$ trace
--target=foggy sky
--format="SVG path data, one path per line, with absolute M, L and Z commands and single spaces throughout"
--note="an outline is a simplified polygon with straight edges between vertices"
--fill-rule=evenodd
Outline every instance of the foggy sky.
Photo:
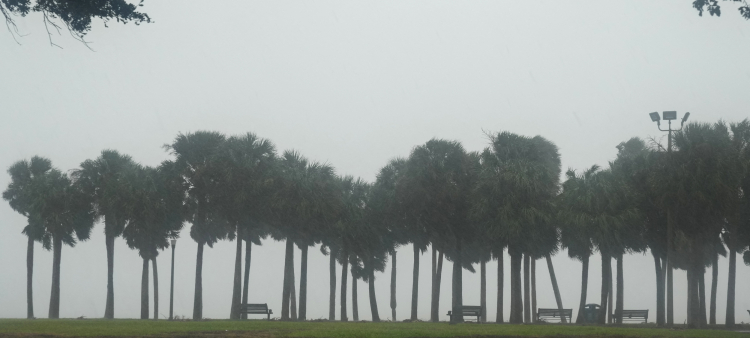
M 292 1 L 147 1 L 144 9 L 156 22 L 139 26 L 96 23 L 88 37 L 93 53 L 65 33 L 52 39 L 65 49 L 50 47 L 40 15 L 19 18 L 20 47 L 6 31 L 0 32 L 0 189 L 6 189 L 10 178 L 4 171 L 15 161 L 38 155 L 50 158 L 56 167 L 66 171 L 110 148 L 130 155 L 141 164 L 154 165 L 170 157 L 161 147 L 180 133 L 213 129 L 230 135 L 251 131 L 276 143 L 278 150 L 295 149 L 311 159 L 329 163 L 339 172 L 373 180 L 379 168 L 395 156 L 407 156 L 412 148 L 434 137 L 461 141 L 468 150 L 482 150 L 488 142 L 485 132 L 510 131 L 525 135 L 541 135 L 559 145 L 564 169 L 605 165 L 616 156 L 616 144 L 635 136 L 666 141 L 647 116 L 650 111 L 691 111 L 691 121 L 736 121 L 750 116 L 750 22 L 741 19 L 732 3 L 723 3 L 723 17 L 699 17 L 689 1 L 396 1 L 358 2 L 336 1 Z M 62 250 L 61 317 L 103 317 L 106 292 L 106 255 L 102 224 L 97 224 L 90 240 Z M 26 237 L 20 233 L 27 221 L 4 202 L 0 203 L 0 317 L 26 317 Z M 223 241 L 204 252 L 204 317 L 229 318 L 235 243 Z M 261 247 L 253 247 L 249 302 L 266 303 L 280 315 L 284 244 L 267 239 Z M 119 318 L 139 317 L 141 259 L 118 238 L 115 245 L 115 315 Z M 625 256 L 625 309 L 650 309 L 655 320 L 655 274 L 650 252 Z M 192 317 L 196 246 L 188 234 L 188 223 L 176 247 L 175 315 Z M 328 260 L 315 247 L 309 255 L 308 319 L 328 318 Z M 562 252 L 553 257 L 564 306 L 577 312 L 582 265 Z M 50 294 L 52 253 L 35 246 L 34 301 L 36 317 L 46 317 Z M 407 245 L 398 249 L 398 320 L 410 317 L 412 247 Z M 745 309 L 750 308 L 750 269 L 738 257 L 736 322 L 750 321 Z M 430 256 L 426 253 L 421 260 L 419 318 L 429 320 Z M 169 284 L 169 251 L 159 255 L 160 317 L 168 316 Z M 555 307 L 546 264 L 537 262 L 538 307 Z M 376 273 L 376 291 L 381 318 L 389 318 L 390 261 L 385 273 Z M 685 271 L 675 272 L 675 323 L 686 319 Z M 725 321 L 727 260 L 720 259 L 717 322 Z M 479 275 L 464 271 L 464 304 L 479 304 Z M 589 273 L 588 303 L 599 303 L 600 259 L 595 255 Z M 488 265 L 488 320 L 495 320 L 496 261 Z M 443 268 L 440 314 L 443 321 L 450 305 L 450 261 Z M 364 282 L 359 283 L 360 318 L 370 320 L 369 303 Z M 509 262 L 506 262 L 505 315 L 508 320 L 510 300 Z M 299 283 L 299 250 L 295 248 L 297 279 Z M 706 274 L 706 289 L 710 291 L 710 272 Z

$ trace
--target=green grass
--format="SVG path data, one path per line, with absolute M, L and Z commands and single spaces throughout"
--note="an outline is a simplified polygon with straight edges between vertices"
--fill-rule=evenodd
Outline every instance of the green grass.
M 469 324 L 449 325 L 445 323 L 373 323 L 361 322 L 357 323 L 327 322 L 287 322 L 254 320 L 242 321 L 215 320 L 194 322 L 190 321 L 112 320 L 95 319 L 91 320 L 64 319 L 60 320 L 47 320 L 1 319 L 0 324 L 0 336 L 5 335 L 26 336 L 35 335 L 78 336 L 142 336 L 146 335 L 167 336 L 199 336 L 203 333 L 211 333 L 224 332 L 229 336 L 260 337 L 366 337 L 370 338 L 411 337 L 470 337 L 486 336 L 575 337 L 750 337 L 750 334 L 723 330 L 673 330 L 650 327 L 631 327 L 560 325 L 523 325 Z

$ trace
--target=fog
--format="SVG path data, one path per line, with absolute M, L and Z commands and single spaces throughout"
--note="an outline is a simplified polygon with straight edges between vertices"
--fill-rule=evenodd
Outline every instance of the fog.
M 63 48 L 51 47 L 40 15 L 18 18 L 21 46 L 6 32 L 0 32 L 0 169 L 35 155 L 49 157 L 57 168 L 67 171 L 107 149 L 115 149 L 148 166 L 171 157 L 162 147 L 182 131 L 215 130 L 231 135 L 250 131 L 275 142 L 278 150 L 295 149 L 311 159 L 332 164 L 338 172 L 373 180 L 378 170 L 395 156 L 407 156 L 412 148 L 434 137 L 461 141 L 468 150 L 482 150 L 488 142 L 485 132 L 510 131 L 524 135 L 541 135 L 559 145 L 564 170 L 605 164 L 616 156 L 616 144 L 635 136 L 667 141 L 648 117 L 649 112 L 667 110 L 691 113 L 691 121 L 736 121 L 750 116 L 750 23 L 741 18 L 731 3 L 724 3 L 723 17 L 699 17 L 689 1 L 507 1 L 315 1 L 210 1 L 146 1 L 144 9 L 156 22 L 139 26 L 96 23 L 88 36 L 93 52 L 64 32 L 51 38 Z M 103 317 L 106 297 L 106 254 L 102 223 L 96 225 L 90 240 L 62 250 L 60 317 Z M 0 203 L 0 317 L 26 317 L 26 238 L 21 232 L 27 221 L 4 202 Z M 204 318 L 229 318 L 235 243 L 222 240 L 203 254 Z M 284 245 L 269 239 L 253 247 L 249 302 L 268 303 L 277 315 L 281 313 Z M 138 318 L 142 259 L 118 237 L 115 246 L 115 317 Z M 650 321 L 656 320 L 654 261 L 648 252 L 624 256 L 625 309 L 651 309 Z M 188 223 L 176 245 L 174 314 L 191 318 L 197 245 L 189 236 Z M 328 259 L 315 248 L 309 255 L 308 319 L 328 318 Z M 577 311 L 582 265 L 561 252 L 552 258 L 565 307 Z M 50 294 L 52 253 L 35 246 L 34 303 L 36 317 L 46 317 Z M 398 321 L 410 317 L 412 249 L 408 244 L 398 250 L 397 301 Z M 738 257 L 736 322 L 750 321 L 746 309 L 750 308 L 749 269 Z M 159 255 L 160 317 L 168 317 L 170 251 Z M 429 320 L 430 254 L 421 257 L 419 318 Z M 545 262 L 537 262 L 538 307 L 556 306 Z M 381 316 L 389 318 L 390 261 L 385 273 L 376 273 L 376 293 Z M 685 271 L 675 271 L 675 323 L 686 319 Z M 717 321 L 725 322 L 727 259 L 719 261 Z M 464 271 L 464 304 L 479 305 L 479 275 Z M 588 303 L 599 303 L 600 259 L 594 255 L 589 273 Z M 497 264 L 488 264 L 488 320 L 495 319 Z M 450 305 L 450 261 L 443 268 L 440 314 L 443 321 Z M 371 319 L 365 283 L 359 282 L 359 318 Z M 510 314 L 510 261 L 506 261 L 505 316 Z M 8 187 L 9 175 L 0 173 L 0 188 Z M 299 251 L 296 247 L 296 273 L 299 277 Z

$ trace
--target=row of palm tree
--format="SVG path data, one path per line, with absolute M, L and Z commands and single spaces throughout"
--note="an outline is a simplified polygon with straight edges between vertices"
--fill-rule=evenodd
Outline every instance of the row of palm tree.
M 543 258 L 549 270 L 558 309 L 563 307 L 550 256 L 566 248 L 570 257 L 582 262 L 580 310 L 586 304 L 589 258 L 597 252 L 603 257 L 600 323 L 623 320 L 623 258 L 626 253 L 651 251 L 654 260 L 657 285 L 657 324 L 673 325 L 671 272 L 675 268 L 688 270 L 688 324 L 693 328 L 715 323 L 717 265 L 718 255 L 730 255 L 726 324 L 734 325 L 734 289 L 737 253 L 745 252 L 745 262 L 750 263 L 750 200 L 744 192 L 750 191 L 750 120 L 735 123 L 691 123 L 674 135 L 675 152 L 666 152 L 655 140 L 648 144 L 637 137 L 619 144 L 617 158 L 604 168 L 595 165 L 581 172 L 568 170 L 562 183 L 560 156 L 556 145 L 540 136 L 527 137 L 508 132 L 488 135 L 489 146 L 480 152 L 467 152 L 459 142 L 435 139 L 414 148 L 407 158 L 395 158 L 381 168 L 374 183 L 336 174 L 331 165 L 307 160 L 294 150 L 278 154 L 271 142 L 251 134 L 227 137 L 220 133 L 202 131 L 179 135 L 165 149 L 174 157 L 155 168 L 146 167 L 113 150 L 104 150 L 97 159 L 85 161 L 68 176 L 53 167 L 50 161 L 39 156 L 10 166 L 11 182 L 2 197 L 29 220 L 23 231 L 28 237 L 28 317 L 33 318 L 31 282 L 35 241 L 54 251 L 53 282 L 49 318 L 59 317 L 60 248 L 63 242 L 71 246 L 88 238 L 94 223 L 103 220 L 108 260 L 108 282 L 105 318 L 114 318 L 113 260 L 115 239 L 120 236 L 143 258 L 141 318 L 149 318 L 149 262 L 153 271 L 154 291 L 158 290 L 156 256 L 178 237 L 184 223 L 191 223 L 190 236 L 197 244 L 193 319 L 203 318 L 202 251 L 220 240 L 235 240 L 236 251 L 230 319 L 242 318 L 240 306 L 247 302 L 252 244 L 260 245 L 266 237 L 286 242 L 281 320 L 306 320 L 308 249 L 317 245 L 330 262 L 329 320 L 336 320 L 336 264 L 341 264 L 340 320 L 347 321 L 347 276 L 352 275 L 352 319 L 358 320 L 356 280 L 367 281 L 372 321 L 380 321 L 373 283 L 377 272 L 384 272 L 389 258 L 391 263 L 391 319 L 396 320 L 396 248 L 412 244 L 414 257 L 410 320 L 417 320 L 418 281 L 421 254 L 431 248 L 431 321 L 438 321 L 443 260 L 453 261 L 451 309 L 458 314 L 462 305 L 462 272 L 480 266 L 482 321 L 486 321 L 486 264 L 495 259 L 498 265 L 497 322 L 503 322 L 504 251 L 510 255 L 510 323 L 532 322 L 536 302 L 535 263 Z M 706 315 L 704 272 L 712 266 L 710 320 Z M 295 284 L 294 245 L 301 251 L 298 291 Z M 612 258 L 616 259 L 617 285 L 613 287 Z M 583 322 L 583 312 L 579 311 L 575 322 Z M 154 295 L 154 319 L 159 308 Z

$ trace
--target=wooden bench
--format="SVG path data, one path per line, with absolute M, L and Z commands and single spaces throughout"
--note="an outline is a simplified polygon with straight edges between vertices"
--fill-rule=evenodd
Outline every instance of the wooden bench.
M 546 319 L 556 319 L 562 321 L 562 316 L 566 317 L 566 323 L 570 323 L 572 315 L 572 309 L 563 309 L 562 312 L 558 309 L 551 309 L 539 308 L 537 314 L 537 321 L 546 321 Z
M 643 321 L 643 323 L 647 323 L 648 315 L 648 310 L 622 310 L 622 319 L 623 323 L 627 321 L 634 322 L 638 322 Z M 611 318 L 617 318 L 613 313 Z
M 472 306 L 468 305 L 470 306 L 462 306 L 461 309 L 462 315 L 465 316 L 477 317 L 477 322 L 479 323 L 480 322 L 480 318 L 482 314 L 482 310 L 481 306 Z M 448 311 L 447 315 L 452 321 L 452 315 L 453 317 L 452 311 Z
M 253 314 L 265 314 L 267 315 L 267 319 L 270 320 L 270 315 L 274 313 L 268 308 L 267 304 L 263 303 L 265 304 L 242 304 L 240 309 L 240 313 Z

